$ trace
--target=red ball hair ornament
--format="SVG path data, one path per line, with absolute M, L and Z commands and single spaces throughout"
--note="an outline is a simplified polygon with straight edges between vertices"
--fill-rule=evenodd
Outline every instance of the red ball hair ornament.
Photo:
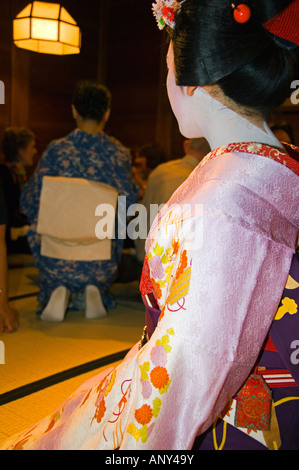
M 242 24 L 248 22 L 251 16 L 251 11 L 248 5 L 244 4 L 241 4 L 237 6 L 234 4 L 232 4 L 233 12 L 233 14 L 235 21 Z

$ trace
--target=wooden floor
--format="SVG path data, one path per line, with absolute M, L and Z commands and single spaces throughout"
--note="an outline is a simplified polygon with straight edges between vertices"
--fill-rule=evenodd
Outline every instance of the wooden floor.
M 43 322 L 36 313 L 39 306 L 36 296 L 38 292 L 38 272 L 33 265 L 30 257 L 21 259 L 15 258 L 10 261 L 9 277 L 11 305 L 20 313 L 20 326 L 17 332 L 0 334 L 0 340 L 5 351 L 5 363 L 0 365 L 0 443 L 8 437 L 27 428 L 52 411 L 84 381 L 104 368 L 118 363 L 130 348 L 140 339 L 144 323 L 144 311 L 138 291 L 138 283 L 116 284 L 110 289 L 117 301 L 116 309 L 110 310 L 107 317 L 97 320 L 87 320 L 84 315 L 84 311 L 68 311 L 64 323 Z

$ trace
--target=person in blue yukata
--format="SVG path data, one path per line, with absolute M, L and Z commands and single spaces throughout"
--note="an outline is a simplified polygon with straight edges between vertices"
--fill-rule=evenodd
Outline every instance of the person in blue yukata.
M 93 312 L 91 317 L 100 317 L 107 314 L 106 309 L 114 307 L 114 300 L 108 293 L 109 288 L 117 277 L 118 266 L 121 258 L 124 239 L 119 238 L 112 241 L 112 252 L 111 259 L 100 261 L 76 261 L 59 259 L 41 255 L 41 241 L 37 229 L 42 183 L 44 176 L 56 176 L 80 178 L 101 182 L 111 186 L 117 190 L 119 196 L 126 196 L 127 207 L 137 201 L 139 196 L 137 186 L 133 179 L 131 167 L 131 156 L 129 150 L 118 141 L 105 133 L 104 129 L 110 114 L 111 102 L 111 95 L 109 90 L 97 81 L 83 80 L 78 83 L 73 96 L 72 105 L 72 111 L 77 127 L 68 135 L 60 139 L 51 142 L 42 155 L 35 171 L 23 190 L 20 203 L 23 213 L 28 217 L 30 224 L 28 239 L 39 274 L 40 291 L 38 297 L 41 307 L 40 313 L 43 320 L 58 321 L 63 321 L 71 296 L 84 292 L 86 303 L 95 303 L 89 307 Z

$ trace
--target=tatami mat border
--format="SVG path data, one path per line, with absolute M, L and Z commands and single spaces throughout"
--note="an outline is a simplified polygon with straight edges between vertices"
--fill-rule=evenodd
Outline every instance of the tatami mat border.
M 106 356 L 100 358 L 80 365 L 52 375 L 31 383 L 25 385 L 12 390 L 0 395 L 0 406 L 1 406 L 29 395 L 59 383 L 99 368 L 122 360 L 130 350 L 128 349 Z
M 33 292 L 35 293 L 29 293 L 15 296 L 11 296 L 9 297 L 9 301 L 19 300 L 24 298 L 33 297 L 37 296 L 38 292 Z

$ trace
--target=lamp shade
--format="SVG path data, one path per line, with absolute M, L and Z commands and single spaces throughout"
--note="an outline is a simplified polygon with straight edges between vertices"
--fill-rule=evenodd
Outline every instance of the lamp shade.
M 35 1 L 26 6 L 16 17 L 13 22 L 13 35 L 14 43 L 17 47 L 41 53 L 60 55 L 75 54 L 80 53 L 81 43 L 81 32 L 77 24 L 68 12 L 58 4 Z

